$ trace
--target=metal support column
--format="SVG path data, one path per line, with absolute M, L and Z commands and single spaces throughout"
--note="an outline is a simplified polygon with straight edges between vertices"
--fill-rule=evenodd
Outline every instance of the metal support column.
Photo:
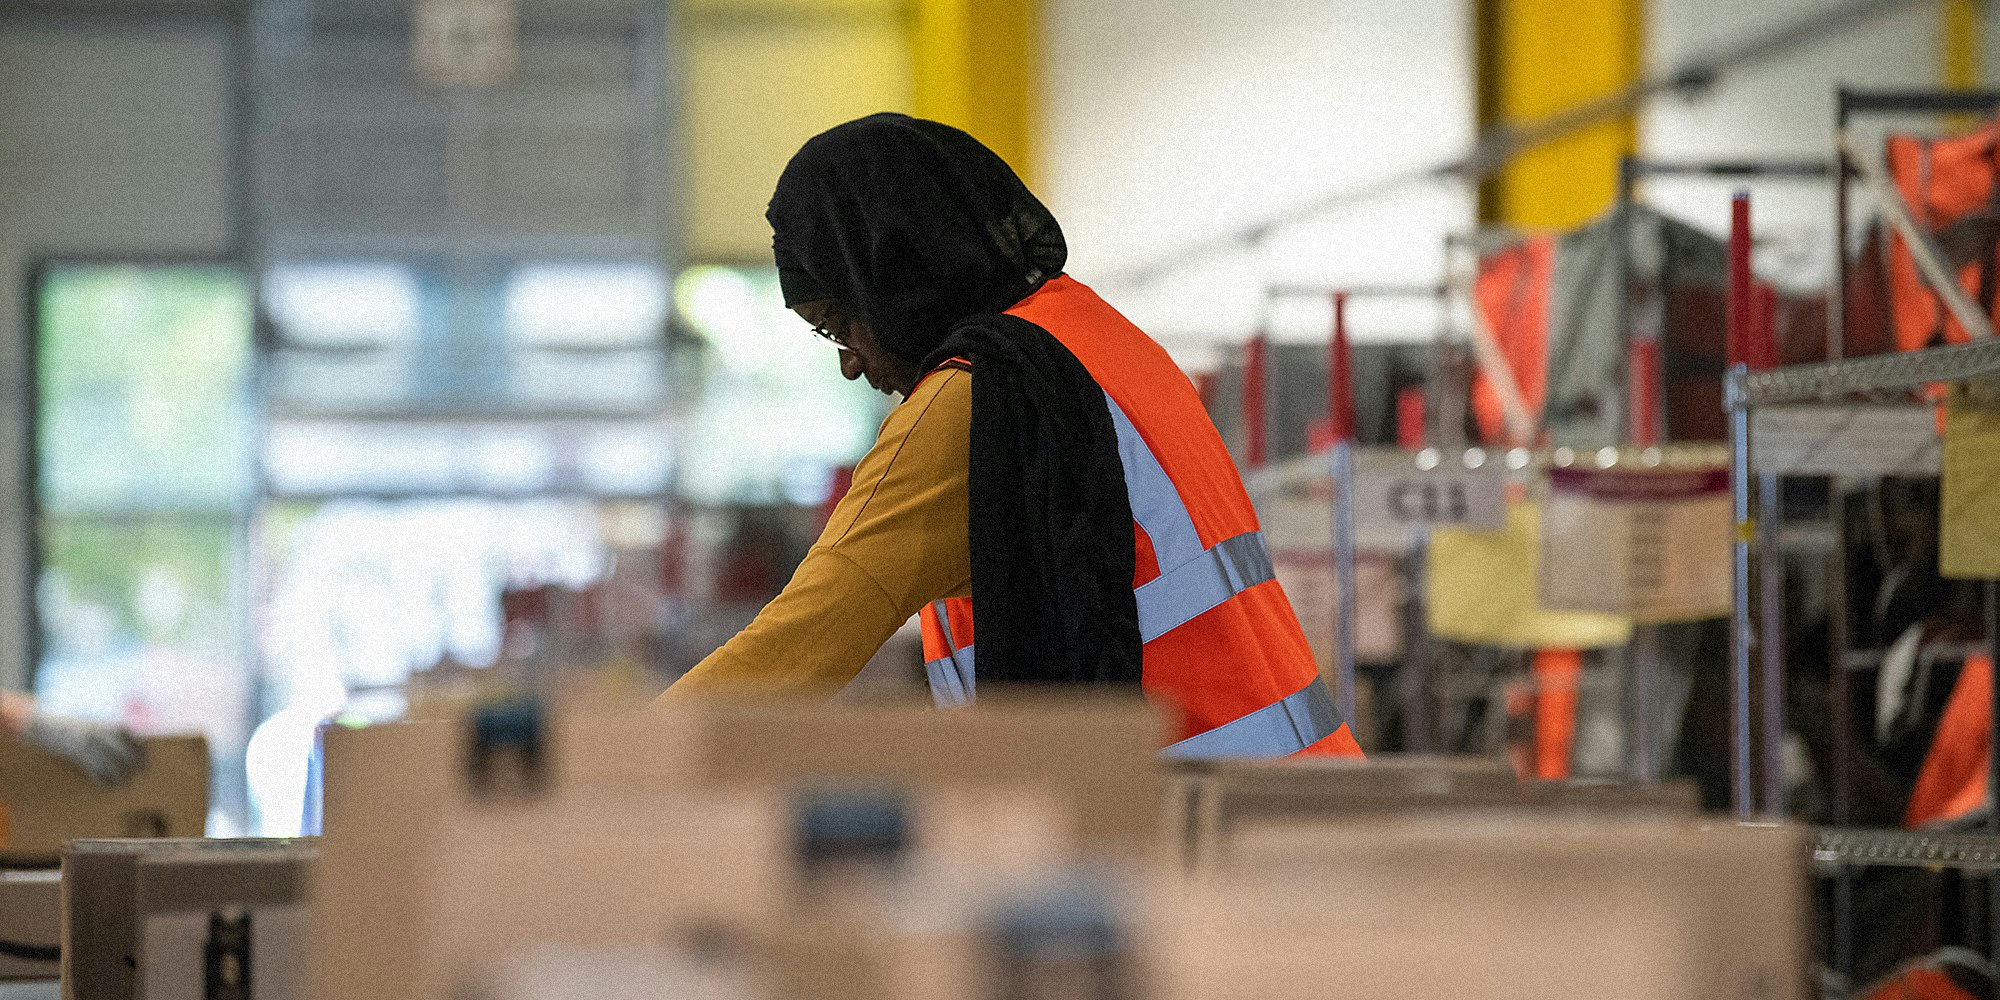
M 1782 505 L 1780 476 L 1771 472 L 1758 475 L 1757 551 L 1759 620 L 1756 644 L 1761 666 L 1759 717 L 1761 744 L 1762 790 L 1761 812 L 1774 818 L 1785 813 L 1783 749 L 1785 735 L 1784 712 L 1784 660 L 1783 625 L 1784 565 L 1780 537 Z
M 1432 696 L 1431 663 L 1433 654 L 1426 615 L 1426 593 L 1428 570 L 1429 528 L 1419 527 L 1410 531 L 1410 546 L 1406 561 L 1406 578 L 1409 589 L 1405 603 L 1404 655 L 1399 677 L 1404 716 L 1403 741 L 1406 751 L 1418 754 L 1437 753 L 1434 700 Z
M 1334 438 L 1332 450 L 1333 476 L 1336 484 L 1334 518 L 1334 550 L 1337 596 L 1335 663 L 1338 687 L 1335 695 L 1342 719 L 1352 728 L 1356 725 L 1355 705 L 1356 659 L 1355 524 L 1353 477 L 1354 424 L 1351 379 L 1351 358 L 1345 325 L 1346 292 L 1336 292 L 1333 297 L 1333 323 L 1329 362 L 1329 412 Z
M 1752 643 L 1750 558 L 1756 527 L 1751 512 L 1749 424 L 1751 409 L 1747 403 L 1733 408 L 1730 417 L 1732 510 L 1734 524 L 1731 641 L 1731 699 L 1732 805 L 1738 819 L 1748 821 L 1754 813 L 1754 790 L 1752 781 L 1750 648 Z M 1731 399 L 1740 399 L 1748 369 L 1744 347 L 1747 340 L 1750 264 L 1749 195 L 1740 191 L 1732 198 L 1732 223 L 1729 247 L 1728 299 L 1728 341 L 1731 353 L 1727 391 Z
M 1989 713 L 1989 765 L 1987 795 L 1988 812 L 1987 827 L 1989 832 L 2000 834 L 2000 780 L 2000 683 L 1993 683 Z M 1987 583 L 1987 605 L 1988 649 L 1990 669 L 2000 674 L 2000 580 Z M 1989 959 L 2000 961 L 2000 871 L 1988 877 L 1988 903 Z
M 1748 427 L 1751 413 L 1747 406 L 1730 414 L 1732 510 L 1736 533 L 1733 543 L 1733 590 L 1731 636 L 1731 706 L 1732 804 L 1738 819 L 1748 821 L 1753 813 L 1750 682 L 1751 670 L 1750 549 L 1756 526 L 1751 517 Z M 1739 386 L 1748 368 L 1740 363 L 1731 366 L 1728 379 Z
M 1612 255 L 1617 337 L 1627 345 L 1626 405 L 1613 408 L 1613 421 L 1622 412 L 1625 426 L 1618 438 L 1639 448 L 1652 444 L 1651 414 L 1641 413 L 1647 395 L 1640 387 L 1643 366 L 1636 356 L 1639 335 L 1634 324 L 1632 247 L 1636 162 L 1630 155 L 1619 158 L 1613 219 Z M 1625 656 L 1627 669 L 1624 695 L 1627 711 L 1627 745 L 1628 777 L 1643 783 L 1657 782 L 1659 774 L 1653 750 L 1654 692 L 1658 658 L 1657 626 L 1642 624 L 1636 626 Z
M 1785 691 L 1783 626 L 1785 574 L 1781 540 L 1782 520 L 1781 476 L 1773 472 L 1758 476 L 1757 561 L 1759 580 L 1757 595 L 1760 608 L 1757 646 L 1762 670 L 1760 692 L 1761 765 L 1763 770 L 1762 812 L 1773 817 L 1783 816 L 1786 807 L 1783 763 Z M 1778 355 L 1775 331 L 1775 293 L 1767 286 L 1752 289 L 1753 314 L 1745 358 L 1752 368 L 1765 369 L 1776 366 Z
M 1827 595 L 1830 655 L 1828 668 L 1830 711 L 1832 715 L 1831 738 L 1830 819 L 1837 828 L 1852 825 L 1852 712 L 1846 654 L 1851 644 L 1849 598 L 1847 587 L 1847 483 L 1837 478 L 1830 484 L 1833 549 L 1828 558 Z M 1833 905 L 1831 963 L 1835 971 L 1851 979 L 1853 972 L 1854 873 L 1845 867 L 1835 876 Z

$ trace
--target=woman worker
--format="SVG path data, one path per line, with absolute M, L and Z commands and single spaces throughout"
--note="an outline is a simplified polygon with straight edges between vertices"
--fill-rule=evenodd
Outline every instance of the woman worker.
M 747 627 L 685 675 L 664 696 L 668 701 L 712 691 L 833 691 L 850 680 L 898 626 L 921 611 L 930 689 L 942 707 L 970 702 L 979 684 L 1134 685 L 1179 713 L 1180 729 L 1165 754 L 1192 757 L 1360 754 L 1318 673 L 1299 623 L 1274 576 L 1249 497 L 1194 388 L 1161 347 L 1063 269 L 1067 251 L 1058 223 L 999 157 L 960 129 L 898 114 L 878 114 L 833 128 L 807 142 L 783 171 L 767 213 L 785 303 L 837 347 L 844 376 L 901 397 L 827 525 L 785 589 Z

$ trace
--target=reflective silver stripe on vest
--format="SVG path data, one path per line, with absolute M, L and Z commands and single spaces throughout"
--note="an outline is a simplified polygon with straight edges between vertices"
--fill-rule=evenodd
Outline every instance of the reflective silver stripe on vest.
M 954 708 L 969 705 L 976 699 L 975 649 L 972 645 L 951 650 L 947 656 L 925 662 L 925 668 L 935 705 L 940 708 Z M 939 601 L 930 606 L 942 628 L 945 643 L 949 647 L 955 643 L 945 602 Z
M 1260 533 L 1252 531 L 1229 538 L 1136 589 L 1135 593 L 1141 642 L 1149 642 L 1217 606 L 1249 587 L 1274 579 L 1273 565 Z
M 1148 535 L 1159 565 L 1164 571 L 1202 555 L 1203 549 L 1198 533 L 1179 493 L 1150 448 L 1117 403 L 1107 393 L 1106 398 L 1115 430 L 1133 518 Z
M 1274 570 L 1260 532 L 1245 532 L 1205 550 L 1183 501 L 1160 462 L 1116 402 L 1107 393 L 1134 519 L 1148 535 L 1162 574 L 1135 590 L 1141 642 L 1149 642 L 1224 602 L 1249 587 L 1274 579 Z
M 1272 562 L 1260 532 L 1244 532 L 1205 549 L 1185 504 L 1157 458 L 1117 403 L 1106 393 L 1106 400 L 1114 425 L 1134 521 L 1146 532 L 1162 573 L 1134 591 L 1141 642 L 1146 644 L 1225 602 L 1242 591 L 1275 578 Z M 942 708 L 970 704 L 975 694 L 974 646 L 967 646 L 925 665 L 935 703 Z M 948 644 L 953 641 L 943 602 L 933 604 Z
M 1267 758 L 1291 755 L 1337 732 L 1342 723 L 1330 692 L 1321 678 L 1315 678 L 1309 685 L 1292 695 L 1217 727 L 1164 748 L 1160 754 L 1170 758 Z

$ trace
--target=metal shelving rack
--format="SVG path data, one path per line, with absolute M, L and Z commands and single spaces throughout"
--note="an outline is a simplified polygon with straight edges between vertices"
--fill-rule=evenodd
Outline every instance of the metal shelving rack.
M 1835 174 L 1832 163 L 1814 160 L 1652 160 L 1628 155 L 1619 161 L 1617 195 L 1614 213 L 1613 270 L 1617 288 L 1617 324 L 1628 344 L 1626 382 L 1631 398 L 1622 409 L 1624 441 L 1642 447 L 1660 440 L 1666 429 L 1665 408 L 1649 403 L 1665 397 L 1664 330 L 1660 321 L 1640 324 L 1634 300 L 1635 275 L 1632 248 L 1639 182 L 1658 179 L 1825 182 Z M 1629 710 L 1631 778 L 1641 782 L 1657 782 L 1664 770 L 1653 704 L 1661 655 L 1658 631 L 1643 625 L 1634 632 L 1628 674 L 1632 687 Z M 1781 517 L 1775 479 L 1767 476 L 1762 516 L 1772 524 Z M 1776 587 L 1783 571 L 1774 541 L 1766 553 L 1764 586 Z M 1771 649 L 1767 655 L 1781 658 L 1781 650 Z
M 1906 390 L 1929 384 L 2000 374 L 2000 342 L 1983 318 L 1963 324 L 1980 338 L 1961 344 L 1886 355 L 1845 359 L 1850 180 L 1864 178 L 1882 195 L 1879 173 L 1855 157 L 1849 127 L 1855 114 L 1991 113 L 2000 103 L 2000 92 L 1841 92 L 1837 98 L 1835 199 L 1838 276 L 1831 291 L 1826 362 L 1752 370 L 1746 350 L 1733 359 L 1725 384 L 1725 406 L 1731 414 L 1731 468 L 1736 497 L 1736 584 L 1732 612 L 1732 767 L 1737 818 L 1748 821 L 1755 810 L 1751 777 L 1750 713 L 1751 649 L 1760 626 L 1767 634 L 1777 626 L 1780 595 L 1764 587 L 1759 625 L 1752 625 L 1748 561 L 1761 532 L 1776 532 L 1776 522 L 1761 526 L 1750 514 L 1749 487 L 1755 468 L 1749 429 L 1757 407 L 1800 402 L 1840 403 L 1858 395 Z M 1831 826 L 1817 833 L 1812 857 L 1836 875 L 1833 964 L 1842 973 L 1851 972 L 1853 907 L 1852 868 L 1883 865 L 1946 868 L 1988 874 L 1989 955 L 2000 957 L 2000 810 L 1993 811 L 1983 832 L 1928 832 L 1852 829 L 1847 762 L 1851 753 L 1847 620 L 1842 492 L 1835 490 L 1836 583 L 1828 588 L 1833 635 L 1829 667 L 1835 720 Z M 1782 662 L 1769 655 L 1762 660 L 1766 723 L 1760 750 L 1768 768 L 1764 809 L 1773 816 L 1782 813 L 1769 768 L 1779 759 L 1783 727 L 1770 725 L 1783 698 Z M 1743 260 L 1731 275 L 1731 321 L 1740 331 L 1748 313 L 1738 308 L 1747 297 L 1747 201 L 1739 195 Z M 1925 277 L 1957 315 L 1966 306 L 1951 277 L 1940 269 L 1924 268 Z M 1989 583 L 1989 645 L 2000 663 L 2000 582 Z M 2000 803 L 2000 737 L 1990 740 L 1988 803 Z M 1918 258 L 1935 253 L 1921 233 L 1903 231 Z M 2000 724 L 2000 685 L 1996 685 L 1992 717 Z M 1908 224 L 1895 218 L 1901 205 L 1884 205 L 1894 224 Z
M 1812 859 L 1817 864 L 1839 870 L 1855 866 L 1913 867 L 1991 873 L 2000 872 L 2000 839 L 1989 833 L 1969 832 L 1916 832 L 1892 830 L 1826 828 L 1816 832 L 1812 847 Z
M 1356 555 L 1353 494 L 1345 485 L 1353 479 L 1354 417 L 1345 320 L 1345 304 L 1352 299 L 1447 299 L 1449 288 L 1441 284 L 1398 284 L 1341 286 L 1285 283 L 1267 286 L 1260 304 L 1260 329 L 1274 300 L 1289 298 L 1316 298 L 1330 302 L 1333 312 L 1328 345 L 1328 417 L 1336 439 L 1329 453 L 1331 477 L 1339 485 L 1333 505 L 1334 545 L 1333 560 L 1337 586 L 1333 641 L 1336 694 L 1342 716 L 1351 726 L 1356 725 L 1354 696 L 1357 668 L 1354 636 L 1357 623 L 1357 600 L 1354 589 Z M 1427 714 L 1420 705 L 1430 685 L 1430 659 L 1420 650 L 1407 658 L 1399 680 L 1414 750 L 1428 753 L 1434 744 Z M 1260 387 L 1253 404 L 1250 393 L 1245 393 L 1245 406 L 1268 406 Z M 1422 559 L 1422 544 L 1413 544 L 1413 563 Z M 1263 333 L 1252 341 L 1251 350 L 1261 351 Z M 1412 602 L 1422 600 L 1413 587 Z M 1252 453 L 1263 453 L 1261 442 Z M 1415 605 L 1407 613 L 1420 613 Z

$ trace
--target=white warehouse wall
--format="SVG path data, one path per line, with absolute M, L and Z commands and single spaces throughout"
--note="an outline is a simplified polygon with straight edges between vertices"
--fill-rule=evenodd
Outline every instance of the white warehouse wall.
M 1846 32 L 1801 46 L 1768 61 L 1725 76 L 1713 89 L 1690 101 L 1670 96 L 1650 102 L 1640 119 L 1640 148 L 1647 157 L 1663 160 L 1738 159 L 1832 159 L 1836 88 L 1934 88 L 1939 78 L 1939 10 L 1935 0 L 1909 3 Z M 1831 184 L 1818 181 L 1660 179 L 1640 192 L 1647 203 L 1720 236 L 1728 230 L 1730 192 L 1743 187 L 1751 192 L 1753 225 L 1759 235 L 1758 270 L 1795 288 L 1821 288 L 1831 281 L 1834 266 Z M 1732 0 L 1648 0 L 1647 57 L 1652 70 L 1665 71 L 1746 36 L 1768 32 L 1792 20 L 1844 6 L 1847 0 L 1790 0 L 1783 4 L 1746 4 Z M 1873 119 L 1864 149 L 1878 151 L 1883 119 Z M 1936 117 L 1901 120 L 1901 126 L 1938 127 Z M 2000 22 L 1986 26 L 1988 38 L 2000 33 Z
M 26 302 L 31 266 L 46 257 L 216 256 L 228 244 L 227 29 L 218 22 L 156 22 L 132 27 L 94 19 L 39 20 L 0 20 L 0 485 L 0 631 L 0 688 L 22 688 L 27 676 L 30 515 L 23 474 L 29 464 Z
M 1070 235 L 1072 267 L 1195 368 L 1214 362 L 1202 343 L 1235 344 L 1259 325 L 1261 289 L 1272 283 L 1430 283 L 1441 276 L 1443 237 L 1473 224 L 1474 197 L 1457 182 L 1419 182 L 1369 202 L 1292 218 L 1261 245 L 1196 256 L 1181 251 L 1201 240 L 1366 183 L 1457 157 L 1475 136 L 1471 6 L 1464 0 L 1425 0 L 1394 4 L 1332 4 L 1293 0 L 1154 0 L 1139 17 L 1130 5 L 1103 0 L 1048 0 L 1036 183 Z M 1653 159 L 1828 158 L 1832 147 L 1833 87 L 1932 87 L 1938 79 L 1939 14 L 1936 0 L 1912 2 L 1735 72 L 1696 98 L 1665 97 L 1648 102 L 1640 115 L 1639 149 Z M 1645 59 L 1658 72 L 1844 4 L 1849 0 L 1795 0 L 1750 4 L 1725 0 L 1646 0 Z M 1761 269 L 1795 286 L 1824 284 L 1832 269 L 1830 188 L 1818 182 L 1753 182 Z M 1730 182 L 1659 180 L 1642 193 L 1650 203 L 1713 232 L 1725 231 Z M 1358 340 L 1425 337 L 1435 330 L 1436 312 L 1424 304 L 1376 300 L 1350 307 Z M 1268 317 L 1276 339 L 1311 340 L 1326 336 L 1326 304 L 1293 301 Z M 1984 76 L 2000 79 L 2000 5 L 1989 5 Z M 1164 274 L 1139 282 L 1132 269 L 1164 259 L 1177 262 Z
M 1387 199 L 1291 222 L 1264 243 L 1185 263 L 1150 281 L 1131 280 L 1132 270 L 1162 260 L 1182 260 L 1189 244 L 1327 195 L 1440 162 L 1463 151 L 1474 135 L 1474 96 L 1469 6 L 1456 0 L 1378 4 L 1326 3 L 1321 0 L 1153 0 L 1142 7 L 1106 0 L 1050 0 L 1046 5 L 1036 187 L 1066 228 L 1074 273 L 1183 355 L 1200 339 L 1239 340 L 1257 324 L 1261 290 L 1267 283 L 1432 283 L 1438 279 L 1443 235 L 1471 224 L 1474 202 L 1457 184 L 1419 183 Z M 1427 336 L 1435 326 L 1430 310 L 1357 303 L 1351 314 L 1358 337 Z M 1323 338 L 1328 307 L 1308 301 L 1273 316 L 1275 337 Z

